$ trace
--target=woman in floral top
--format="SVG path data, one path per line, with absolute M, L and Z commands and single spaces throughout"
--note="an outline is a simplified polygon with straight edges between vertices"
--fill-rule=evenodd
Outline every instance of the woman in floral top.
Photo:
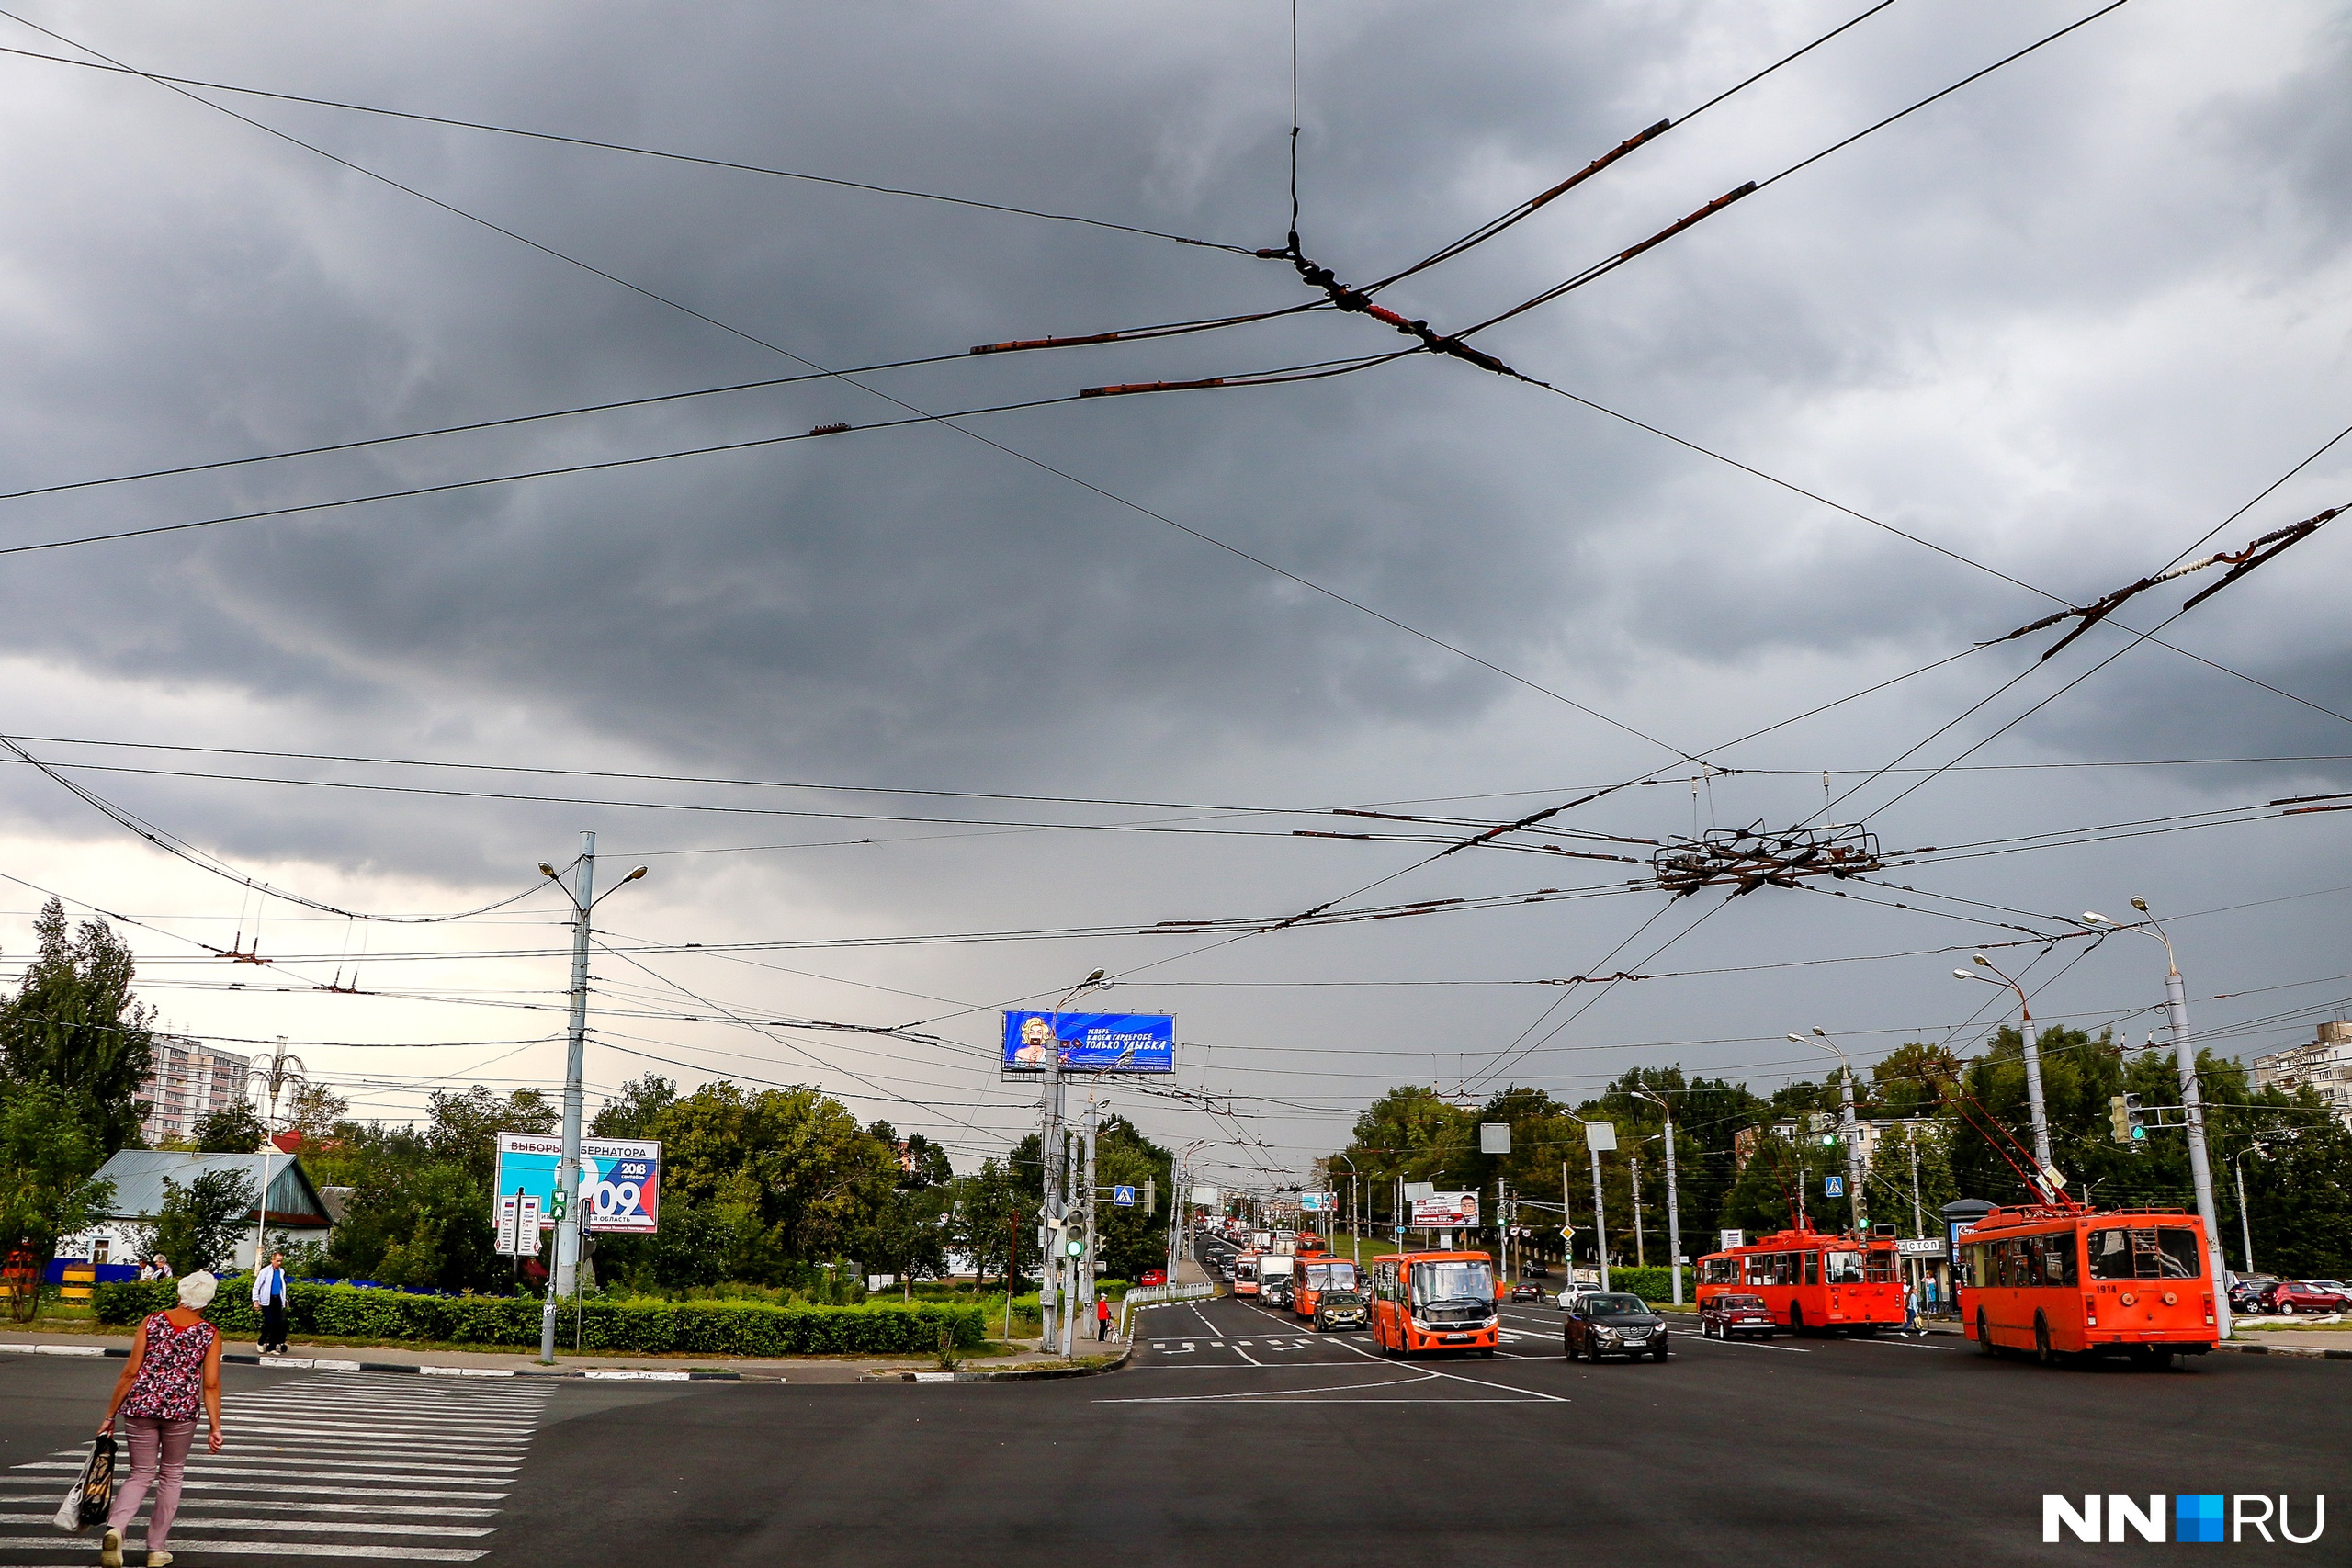
M 218 1289 L 215 1276 L 200 1270 L 178 1280 L 178 1306 L 149 1316 L 141 1325 L 98 1431 L 110 1432 L 118 1412 L 125 1418 L 132 1468 L 110 1511 L 99 1557 L 103 1568 L 122 1568 L 121 1536 L 152 1484 L 156 1497 L 147 1530 L 148 1565 L 158 1568 L 174 1561 L 165 1545 L 180 1498 L 184 1471 L 200 1408 L 209 1424 L 209 1450 L 219 1453 L 222 1447 L 219 1369 L 221 1342 L 217 1329 L 201 1316 Z

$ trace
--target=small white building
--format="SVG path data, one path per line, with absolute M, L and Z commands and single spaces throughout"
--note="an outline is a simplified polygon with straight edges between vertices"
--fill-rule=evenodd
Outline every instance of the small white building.
M 111 1156 L 96 1176 L 115 1183 L 115 1198 L 107 1220 L 90 1230 L 61 1241 L 56 1256 L 98 1263 L 139 1263 L 144 1239 L 160 1213 L 167 1193 L 166 1180 L 186 1189 L 199 1176 L 223 1169 L 243 1170 L 257 1190 L 262 1179 L 263 1154 L 223 1154 L 165 1150 L 123 1150 Z M 251 1267 L 265 1208 L 269 1236 L 326 1244 L 334 1226 L 329 1209 L 297 1157 L 271 1151 L 266 1203 L 250 1211 L 235 1253 L 238 1268 Z M 175 1270 L 186 1271 L 183 1260 L 173 1259 Z
M 2289 1091 L 2308 1088 L 2326 1100 L 2340 1122 L 2352 1128 L 2352 1021 L 2332 1021 L 2320 1023 L 2313 1042 L 2253 1059 L 2249 1065 L 2251 1086 L 2256 1090 L 2274 1089 Z

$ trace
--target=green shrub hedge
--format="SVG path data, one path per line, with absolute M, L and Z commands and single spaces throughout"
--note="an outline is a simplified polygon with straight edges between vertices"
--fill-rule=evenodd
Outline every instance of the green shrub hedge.
M 943 1328 L 959 1348 L 977 1348 L 986 1337 L 984 1309 L 975 1305 L 874 1303 L 859 1306 L 777 1305 L 756 1302 L 589 1299 L 582 1304 L 577 1329 L 583 1348 L 617 1353 L 674 1353 L 764 1357 L 835 1353 L 935 1352 Z M 289 1325 L 294 1333 L 392 1343 L 403 1340 L 534 1347 L 539 1339 L 543 1303 L 537 1297 L 425 1296 L 339 1285 L 296 1283 L 289 1287 Z M 101 1323 L 128 1325 L 176 1303 L 175 1284 L 166 1280 L 101 1285 L 95 1293 L 94 1314 Z M 232 1338 L 252 1338 L 260 1326 L 248 1277 L 225 1280 L 206 1316 Z M 559 1306 L 558 1342 L 571 1345 L 576 1328 L 571 1303 Z

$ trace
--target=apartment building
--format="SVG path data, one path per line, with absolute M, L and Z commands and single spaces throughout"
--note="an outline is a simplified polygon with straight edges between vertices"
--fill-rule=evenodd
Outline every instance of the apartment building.
M 2251 1086 L 2257 1090 L 2274 1088 L 2289 1091 L 2308 1087 L 2329 1103 L 2338 1120 L 2352 1127 L 2352 1021 L 2332 1021 L 2320 1023 L 2313 1042 L 2253 1059 L 2249 1065 Z
M 250 1056 L 220 1051 L 187 1036 L 158 1034 L 154 1037 L 149 1073 L 141 1086 L 141 1096 L 151 1107 L 141 1129 L 144 1141 L 153 1147 L 167 1139 L 188 1137 L 198 1119 L 213 1110 L 246 1101 Z

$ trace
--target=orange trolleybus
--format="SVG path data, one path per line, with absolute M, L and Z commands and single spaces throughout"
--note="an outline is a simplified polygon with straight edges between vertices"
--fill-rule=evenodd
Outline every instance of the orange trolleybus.
M 1959 1237 L 1958 1301 L 1965 1332 L 1989 1355 L 2006 1349 L 2030 1350 L 2045 1366 L 2073 1355 L 2127 1355 L 2143 1367 L 2163 1368 L 2177 1354 L 2209 1353 L 2216 1337 L 2214 1286 L 2206 1268 L 2207 1239 L 2198 1216 L 2175 1209 L 2100 1211 L 2070 1202 L 1996 1208 Z
M 1259 1265 L 1264 1254 L 1258 1248 L 1253 1247 L 1242 1250 L 1235 1259 L 1230 1292 L 1237 1296 L 1257 1296 L 1260 1292 Z
M 1385 1354 L 1401 1355 L 1437 1350 L 1466 1350 L 1491 1359 L 1498 1344 L 1498 1288 L 1489 1254 L 1474 1251 L 1430 1251 L 1388 1255 L 1372 1264 L 1372 1324 L 1376 1343 Z
M 1296 1274 L 1294 1283 L 1293 1310 L 1299 1318 L 1311 1324 L 1317 1320 L 1320 1299 L 1326 1291 L 1353 1292 L 1359 1287 L 1355 1263 L 1326 1254 L 1311 1255 L 1301 1254 L 1296 1260 Z
M 1891 1236 L 1858 1236 L 1792 1230 L 1762 1235 L 1746 1246 L 1702 1257 L 1696 1266 L 1698 1302 L 1702 1305 L 1715 1294 L 1736 1293 L 1762 1296 L 1774 1320 L 1794 1332 L 1834 1329 L 1866 1337 L 1904 1322 L 1905 1310 L 1895 1240 Z

